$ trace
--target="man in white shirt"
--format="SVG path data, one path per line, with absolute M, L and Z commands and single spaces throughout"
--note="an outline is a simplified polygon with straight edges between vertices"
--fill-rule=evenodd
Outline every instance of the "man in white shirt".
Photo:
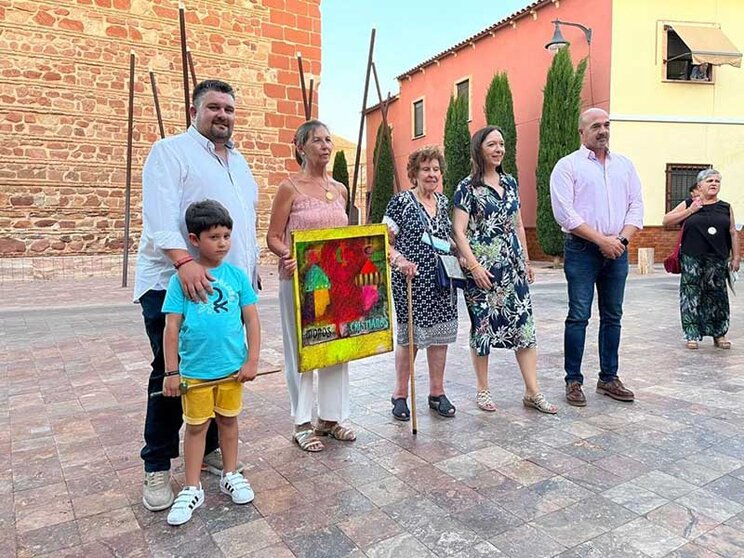
M 134 294 L 134 301 L 140 303 L 147 333 L 154 356 L 147 394 L 162 390 L 164 374 L 163 339 L 165 316 L 161 311 L 168 280 L 177 272 L 184 291 L 192 300 L 205 302 L 212 291 L 210 274 L 192 258 L 184 217 L 186 208 L 193 202 L 207 198 L 217 200 L 227 208 L 233 220 L 232 248 L 224 260 L 246 271 L 255 289 L 258 285 L 256 223 L 257 185 L 245 159 L 235 148 L 231 139 L 235 118 L 235 93 L 228 83 L 207 79 L 194 88 L 190 110 L 192 126 L 184 133 L 154 143 L 143 170 L 143 231 L 138 253 Z M 166 509 L 172 504 L 174 496 L 170 483 L 170 461 L 179 455 L 179 431 L 182 424 L 181 398 L 149 397 L 144 431 L 145 445 L 141 452 L 145 470 L 143 505 L 151 511 Z M 217 428 L 211 423 L 207 436 L 203 468 L 219 475 L 222 469 L 222 458 L 218 448 Z

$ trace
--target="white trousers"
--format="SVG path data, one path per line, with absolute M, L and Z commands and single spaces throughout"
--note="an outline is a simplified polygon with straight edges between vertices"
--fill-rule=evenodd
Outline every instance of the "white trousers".
M 328 421 L 342 422 L 349 417 L 349 386 L 348 367 L 347 363 L 302 373 L 298 372 L 298 347 L 293 289 L 292 280 L 280 280 L 279 293 L 279 300 L 284 352 L 285 376 L 291 404 L 291 414 L 297 426 L 311 421 L 314 404 L 313 379 L 316 374 L 318 378 L 318 392 L 317 396 L 318 418 Z

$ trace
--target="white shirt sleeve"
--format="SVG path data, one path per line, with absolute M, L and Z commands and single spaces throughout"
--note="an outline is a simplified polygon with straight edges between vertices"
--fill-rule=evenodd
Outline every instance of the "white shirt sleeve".
M 642 188 L 640 179 L 634 165 L 628 160 L 630 168 L 630 181 L 628 193 L 628 207 L 624 221 L 624 225 L 633 225 L 639 229 L 643 229 L 643 215 L 644 211 L 642 195 Z
M 182 235 L 181 226 L 184 216 L 180 214 L 180 202 L 182 195 L 183 183 L 181 175 L 184 170 L 177 154 L 160 142 L 154 144 L 144 166 L 142 183 L 143 193 L 142 209 L 143 213 L 143 228 L 149 232 L 155 247 L 161 250 L 172 249 L 187 249 L 187 245 Z

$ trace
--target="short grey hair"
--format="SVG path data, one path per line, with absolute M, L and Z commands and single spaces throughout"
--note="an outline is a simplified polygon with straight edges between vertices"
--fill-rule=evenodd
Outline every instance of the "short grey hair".
M 704 169 L 699 172 L 696 178 L 696 183 L 700 183 L 710 177 L 716 175 L 720 178 L 722 177 L 721 173 L 717 170 L 711 167 L 711 168 Z

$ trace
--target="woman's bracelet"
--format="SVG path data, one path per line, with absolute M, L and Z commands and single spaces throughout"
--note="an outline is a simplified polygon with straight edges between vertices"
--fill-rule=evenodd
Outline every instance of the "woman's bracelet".
M 476 268 L 481 267 L 481 266 L 480 262 L 476 261 L 475 263 L 471 265 L 466 267 L 466 269 L 470 272 L 474 271 Z
M 402 255 L 401 253 L 397 253 L 391 260 L 391 266 L 395 267 L 396 265 L 397 260 L 402 257 Z
M 170 371 L 164 372 L 163 376 L 166 377 L 178 375 L 180 374 L 180 371 L 178 370 L 172 370 L 174 371 Z

